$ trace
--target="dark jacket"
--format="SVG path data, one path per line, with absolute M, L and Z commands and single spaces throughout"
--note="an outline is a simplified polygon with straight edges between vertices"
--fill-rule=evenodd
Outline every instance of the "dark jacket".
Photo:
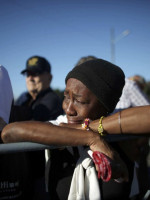
M 18 121 L 29 120 L 44 121 L 53 120 L 57 118 L 57 116 L 61 115 L 63 112 L 62 107 L 62 103 L 60 99 L 54 91 L 50 88 L 49 88 L 38 94 L 36 100 L 32 100 L 32 99 L 31 95 L 27 92 L 24 93 L 16 100 L 11 113 L 11 117 L 10 121 Z

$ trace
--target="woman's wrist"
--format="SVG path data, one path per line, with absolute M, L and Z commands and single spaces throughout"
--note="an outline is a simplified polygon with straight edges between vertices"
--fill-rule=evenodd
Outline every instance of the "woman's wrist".
M 114 151 L 111 146 L 107 143 L 104 137 L 102 137 L 97 133 L 92 131 L 88 131 L 91 135 L 91 137 L 89 139 L 89 143 L 87 144 L 93 152 L 96 151 L 102 152 L 103 153 L 112 159 L 114 158 Z
M 91 121 L 89 125 L 89 128 L 93 131 L 98 133 L 99 119 L 97 120 Z
M 104 118 L 101 118 L 97 120 L 91 121 L 89 124 L 89 129 L 90 129 L 95 132 L 100 134 L 101 136 L 107 134 L 107 132 L 104 125 L 104 122 L 106 118 L 102 117 Z M 100 131 L 101 129 L 102 133 L 101 135 Z

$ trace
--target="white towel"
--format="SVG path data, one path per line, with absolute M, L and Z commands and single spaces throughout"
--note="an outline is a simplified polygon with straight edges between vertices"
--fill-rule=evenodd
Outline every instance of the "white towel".
M 74 172 L 70 188 L 69 197 L 68 195 L 68 200 L 101 200 L 101 197 L 99 185 L 96 171 L 92 160 L 87 153 L 88 151 L 86 148 L 81 156 L 78 161 L 75 169 Z M 91 151 L 89 151 L 89 154 L 91 155 Z M 84 175 L 84 169 L 86 170 Z

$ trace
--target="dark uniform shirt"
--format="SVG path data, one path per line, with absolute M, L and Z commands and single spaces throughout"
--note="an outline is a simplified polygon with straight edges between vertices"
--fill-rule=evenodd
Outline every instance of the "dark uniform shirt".
M 23 93 L 16 101 L 15 104 L 16 108 L 18 106 L 22 106 L 22 109 L 24 109 L 28 110 L 28 113 L 27 120 L 31 120 L 30 119 L 38 121 L 44 121 L 53 120 L 57 118 L 57 116 L 58 116 L 63 113 L 62 107 L 62 103 L 60 99 L 54 91 L 50 88 L 47 89 L 39 93 L 36 99 L 37 100 L 32 100 L 32 99 L 31 95 L 27 92 Z M 23 114 L 24 116 L 24 113 Z
M 24 93 L 18 98 L 13 106 L 10 119 L 10 122 L 19 121 L 29 120 L 44 121 L 55 120 L 59 115 L 63 114 L 62 105 L 62 103 L 60 99 L 54 91 L 50 88 L 49 88 L 45 90 L 41 92 L 40 92 L 36 99 L 37 100 L 33 100 L 30 94 L 27 92 Z M 39 180 L 44 180 L 40 184 L 38 191 L 36 189 L 37 194 L 42 196 L 43 195 L 43 191 L 41 191 L 42 186 L 45 184 L 44 182 L 45 166 L 45 152 L 46 151 L 42 150 L 41 151 L 37 151 L 25 152 L 29 165 L 29 171 L 32 177 L 33 183 L 38 181 Z M 45 198 L 41 198 L 42 200 Z

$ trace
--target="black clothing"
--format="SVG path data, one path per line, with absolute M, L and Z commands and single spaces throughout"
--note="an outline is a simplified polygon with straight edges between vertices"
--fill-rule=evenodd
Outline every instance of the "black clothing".
M 128 182 L 118 183 L 113 180 L 111 180 L 108 182 L 101 182 L 102 196 L 102 200 L 127 200 L 131 199 L 129 197 L 131 191 L 131 187 L 133 178 L 134 166 L 134 162 L 131 161 L 121 149 L 117 143 L 113 142 L 112 144 L 111 142 L 112 147 L 118 152 L 121 158 L 125 163 L 127 167 L 129 174 L 129 180 Z
M 72 177 L 76 163 L 79 157 L 75 156 L 77 155 L 72 155 L 67 149 L 61 150 L 56 149 L 52 151 L 51 152 L 51 163 L 49 177 L 49 186 L 50 196 L 52 200 L 66 200 L 68 196 Z M 117 144 L 118 143 L 112 143 L 113 148 L 119 153 L 122 160 L 126 163 L 129 173 L 129 182 L 118 183 L 113 180 L 112 180 L 108 182 L 103 182 L 100 178 L 99 182 L 99 185 L 101 189 L 101 192 L 102 200 L 129 200 L 129 196 L 133 177 L 134 163 L 127 158 L 127 157 Z M 73 147 L 76 148 L 77 150 L 77 147 Z
M 29 120 L 44 121 L 53 120 L 54 120 L 60 115 L 63 113 L 60 99 L 59 98 L 54 91 L 50 88 L 40 92 L 37 97 L 36 100 L 32 100 L 32 99 L 31 95 L 27 92 L 23 93 L 17 100 L 15 103 L 14 109 L 11 116 L 13 122 L 16 118 L 20 117 L 21 118 L 16 121 Z M 33 169 L 33 174 L 36 178 L 36 176 L 44 175 L 45 167 L 45 157 L 44 150 L 42 151 L 31 152 L 30 151 L 29 156 L 31 160 L 31 165 Z
M 61 106 L 62 103 L 60 99 L 56 94 L 51 88 L 49 88 L 39 93 L 36 99 L 37 100 L 32 100 L 32 99 L 31 95 L 27 92 L 23 93 L 15 102 L 14 111 L 12 114 L 12 122 L 17 117 L 17 121 L 23 121 L 21 119 L 26 120 L 46 121 L 51 120 L 55 120 L 59 115 L 63 114 L 62 105 Z M 18 113 L 20 118 L 19 120 L 17 115 L 18 115 Z M 20 114 L 19 112 L 20 109 Z
M 33 179 L 30 178 L 32 177 L 29 170 L 28 159 L 25 154 L 26 153 L 17 153 L 15 154 L 7 154 L 9 155 L 4 154 L 0 154 L 0 199 L 4 199 L 6 200 L 10 199 L 15 200 L 23 200 L 32 199 L 33 197 Z
M 28 92 L 23 93 L 16 101 L 15 104 L 12 109 L 10 118 L 10 122 L 19 121 L 29 120 L 44 121 L 55 120 L 59 115 L 63 114 L 62 108 L 61 101 L 55 92 L 50 88 L 49 88 L 44 91 L 43 91 L 37 96 L 36 100 L 32 100 L 32 98 Z M 37 185 L 41 185 L 46 183 L 44 182 L 45 170 L 45 152 L 46 151 L 42 150 L 41 151 L 37 151 L 25 152 L 26 155 L 28 159 L 29 165 L 30 174 L 32 178 L 33 184 L 35 180 L 36 185 L 39 181 L 41 179 L 41 183 Z M 40 191 L 42 187 L 40 187 L 36 193 L 39 193 L 38 197 L 40 194 Z

